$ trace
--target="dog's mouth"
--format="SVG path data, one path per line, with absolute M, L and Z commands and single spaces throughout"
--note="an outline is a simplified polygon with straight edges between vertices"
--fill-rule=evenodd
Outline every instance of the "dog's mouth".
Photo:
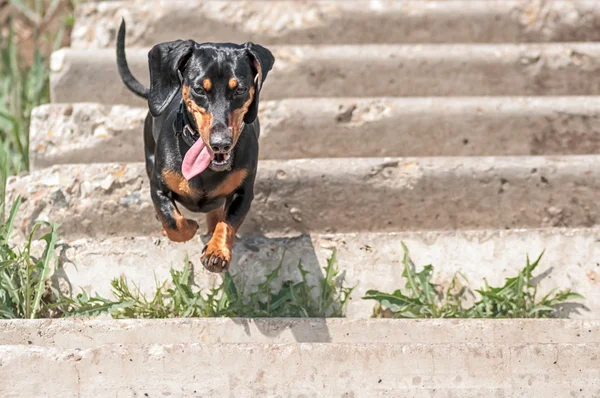
M 182 164 L 182 174 L 188 181 L 208 168 L 218 172 L 231 170 L 233 159 L 233 148 L 226 152 L 213 152 L 203 139 L 199 133 L 190 131 L 192 139 L 194 143 L 188 150 L 185 155 Z
M 225 153 L 211 153 L 212 159 L 208 167 L 215 171 L 221 171 L 230 169 L 232 164 L 233 156 L 233 147 L 229 152 Z M 207 144 L 203 141 L 199 133 L 195 133 L 191 136 L 194 142 L 201 140 L 205 145 Z
M 234 152 L 230 151 L 226 153 L 214 153 L 209 167 L 215 171 L 220 171 L 230 169 L 232 163 L 233 157 L 233 153 Z

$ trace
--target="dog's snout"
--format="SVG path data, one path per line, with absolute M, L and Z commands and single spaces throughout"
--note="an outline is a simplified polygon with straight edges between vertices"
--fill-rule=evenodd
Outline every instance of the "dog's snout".
M 216 153 L 225 153 L 229 151 L 231 149 L 232 141 L 230 138 L 211 138 L 211 142 L 210 142 L 212 150 Z
M 227 126 L 223 123 L 219 123 L 214 125 L 211 132 L 210 141 L 210 145 L 213 152 L 218 153 L 228 152 L 231 149 L 233 138 Z

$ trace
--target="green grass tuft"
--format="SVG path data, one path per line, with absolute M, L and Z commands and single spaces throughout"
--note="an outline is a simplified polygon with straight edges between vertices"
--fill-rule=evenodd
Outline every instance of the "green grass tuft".
M 580 294 L 565 290 L 561 291 L 553 290 L 539 300 L 537 296 L 537 284 L 533 282 L 533 272 L 539 264 L 543 253 L 532 264 L 527 256 L 526 266 L 514 277 L 506 279 L 504 286 L 492 287 L 485 281 L 484 287 L 475 291 L 480 295 L 480 299 L 467 308 L 464 307 L 465 293 L 469 291 L 466 285 L 468 282 L 462 274 L 457 274 L 452 280 L 448 288 L 444 291 L 432 281 L 434 269 L 432 265 L 424 266 L 420 272 L 416 272 L 414 264 L 410 258 L 408 248 L 402 243 L 404 254 L 403 262 L 404 268 L 402 276 L 407 280 L 404 290 L 399 289 L 390 294 L 375 290 L 368 290 L 363 299 L 376 301 L 374 317 L 415 318 L 544 318 L 561 316 L 560 309 L 572 299 L 584 299 Z
M 171 269 L 169 281 L 156 282 L 156 292 L 150 297 L 144 296 L 139 286 L 123 277 L 113 279 L 111 283 L 114 298 L 108 299 L 97 295 L 92 298 L 84 289 L 75 297 L 66 297 L 52 284 L 51 278 L 58 264 L 56 249 L 58 240 L 57 225 L 45 222 L 37 222 L 20 250 L 9 242 L 21 200 L 17 197 L 5 222 L 0 223 L 0 319 L 60 317 L 86 317 L 107 314 L 115 318 L 233 317 L 344 317 L 346 307 L 354 288 L 346 287 L 337 267 L 334 253 L 323 269 L 324 275 L 315 287 L 309 283 L 309 275 L 300 262 L 297 267 L 301 278 L 297 281 L 285 281 L 277 290 L 275 282 L 279 280 L 283 261 L 251 292 L 245 292 L 242 286 L 237 286 L 231 274 L 225 273 L 220 285 L 203 292 L 194 286 L 191 266 L 188 261 L 182 271 Z M 526 266 L 514 277 L 506 279 L 504 286 L 494 287 L 485 282 L 484 288 L 476 290 L 481 298 L 472 305 L 465 308 L 465 293 L 470 291 L 465 277 L 458 273 L 445 291 L 432 282 L 434 269 L 430 264 L 417 272 L 406 247 L 403 243 L 403 276 L 406 280 L 405 287 L 390 294 L 376 290 L 368 290 L 364 299 L 378 301 L 373 312 L 378 317 L 415 318 L 544 318 L 564 315 L 557 310 L 570 306 L 584 307 L 568 301 L 584 297 L 569 290 L 559 291 L 553 290 L 538 300 L 537 287 L 533 273 L 540 263 L 541 255 L 533 263 L 527 258 Z M 37 256 L 32 254 L 35 233 L 42 225 L 51 231 L 39 239 L 43 247 L 36 247 Z
M 31 233 L 21 249 L 17 249 L 10 241 L 16 215 L 22 200 L 17 198 L 5 222 L 0 223 L 0 319 L 24 318 L 28 319 L 65 316 L 93 316 L 108 314 L 116 318 L 227 317 L 342 317 L 353 289 L 343 286 L 343 280 L 335 265 L 335 252 L 324 267 L 324 277 L 319 280 L 320 294 L 311 294 L 316 287 L 309 284 L 307 272 L 299 262 L 298 267 L 301 278 L 298 282 L 286 281 L 275 291 L 275 282 L 279 277 L 283 262 L 283 257 L 279 264 L 253 292 L 247 294 L 236 285 L 230 273 L 225 273 L 222 283 L 206 292 L 194 288 L 191 268 L 188 261 L 182 271 L 171 269 L 170 281 L 156 282 L 156 291 L 150 299 L 142 293 L 139 286 L 123 277 L 113 279 L 111 283 L 114 299 L 107 299 L 98 295 L 91 297 L 84 289 L 74 298 L 65 296 L 51 283 L 51 278 L 58 264 L 56 253 L 58 225 L 45 222 L 36 222 Z M 35 232 L 42 226 L 49 227 L 49 232 L 38 240 L 45 244 L 42 254 L 38 257 L 31 255 Z
M 73 22 L 72 16 L 76 1 L 60 0 L 41 1 L 37 0 L 9 0 L 8 7 L 17 10 L 26 35 L 31 35 L 22 40 L 31 40 L 33 47 L 33 54 L 24 54 L 14 29 L 12 20 L 8 21 L 8 26 L 0 32 L 0 204 L 4 203 L 6 180 L 10 176 L 29 169 L 29 131 L 31 110 L 50 101 L 48 55 L 50 51 L 58 49 Z M 59 17 L 63 22 L 50 28 L 49 22 Z
M 70 316 L 86 316 L 102 314 L 108 314 L 115 318 L 161 318 L 190 317 L 343 317 L 346 306 L 353 288 L 344 287 L 335 264 L 335 258 L 333 255 L 324 269 L 325 275 L 320 281 L 320 294 L 317 299 L 310 295 L 315 286 L 310 286 L 307 280 L 308 273 L 299 263 L 298 267 L 301 274 L 301 281 L 297 282 L 286 281 L 278 291 L 274 291 L 273 284 L 279 277 L 282 263 L 270 273 L 266 277 L 255 292 L 244 294 L 243 290 L 236 285 L 230 273 L 225 273 L 221 284 L 205 293 L 193 287 L 191 267 L 187 265 L 182 271 L 171 270 L 170 288 L 167 288 L 167 281 L 156 284 L 156 292 L 151 298 L 147 298 L 135 283 L 131 283 L 124 277 L 115 279 L 111 282 L 112 290 L 115 300 L 109 300 L 98 296 L 90 298 L 85 291 L 69 301 L 69 306 L 63 310 Z
M 60 294 L 51 286 L 50 278 L 56 266 L 56 260 L 55 248 L 58 238 L 56 233 L 57 225 L 44 222 L 36 223 L 23 249 L 15 250 L 9 243 L 15 217 L 21 202 L 18 197 L 12 207 L 7 221 L 0 226 L 0 319 L 24 318 L 31 319 L 51 316 L 52 303 L 60 300 Z M 37 258 L 31 255 L 31 248 L 35 231 L 42 225 L 50 227 L 50 232 L 38 240 L 45 242 L 45 247 L 41 256 Z
M 12 26 L 9 26 L 7 37 L 0 37 L 0 177 L 0 197 L 3 203 L 5 182 L 7 177 L 28 169 L 29 165 L 29 133 L 30 115 L 33 108 L 49 101 L 49 71 L 46 61 L 37 50 L 34 51 L 33 62 L 29 67 L 25 65 L 16 42 Z

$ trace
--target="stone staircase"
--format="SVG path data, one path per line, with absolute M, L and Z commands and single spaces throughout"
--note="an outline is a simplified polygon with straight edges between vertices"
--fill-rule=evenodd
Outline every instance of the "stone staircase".
M 28 335 L 24 328 L 84 330 L 129 325 L 104 321 L 49 322 L 26 326 L 15 323 L 0 330 L 0 377 L 14 369 L 57 366 L 69 381 L 62 385 L 24 384 L 5 391 L 7 396 L 18 396 L 19 391 L 55 396 L 100 395 L 96 383 L 109 383 L 109 396 L 214 395 L 219 391 L 232 396 L 405 396 L 418 397 L 541 396 L 542 392 L 562 396 L 592 397 L 600 392 L 600 325 L 595 321 L 535 321 L 525 329 L 522 321 L 484 322 L 476 321 L 360 321 L 370 315 L 372 304 L 359 298 L 369 288 L 391 291 L 401 286 L 402 240 L 418 264 L 433 263 L 443 285 L 460 269 L 474 285 L 484 278 L 494 284 L 523 267 L 526 253 L 533 257 L 546 249 L 541 269 L 553 268 L 541 289 L 570 288 L 584 294 L 589 310 L 572 316 L 597 319 L 600 309 L 600 208 L 597 199 L 600 181 L 600 42 L 600 3 L 593 0 L 539 0 L 291 1 L 107 1 L 79 6 L 71 46 L 52 55 L 51 103 L 34 110 L 31 131 L 32 172 L 9 181 L 10 196 L 22 195 L 25 200 L 17 224 L 26 233 L 39 218 L 59 223 L 66 246 L 60 258 L 70 284 L 109 295 L 109 280 L 122 273 L 148 291 L 174 267 L 182 267 L 186 252 L 197 266 L 205 235 L 181 245 L 164 240 L 154 216 L 143 166 L 142 126 L 146 105 L 126 90 L 117 76 L 113 44 L 121 17 L 128 22 L 127 55 L 134 74 L 147 84 L 147 51 L 159 41 L 190 37 L 198 41 L 254 41 L 271 48 L 277 60 L 261 95 L 261 156 L 254 203 L 236 244 L 232 272 L 246 284 L 258 284 L 287 250 L 281 280 L 298 278 L 297 262 L 317 275 L 334 248 L 349 285 L 358 285 L 348 308 L 349 321 L 297 321 L 297 325 L 274 320 L 248 332 L 253 320 L 182 320 L 179 331 L 194 330 L 189 340 L 180 341 L 172 326 L 142 322 L 160 336 L 156 341 L 142 340 L 148 331 L 126 329 L 111 341 L 93 334 L 90 344 L 63 345 L 31 338 L 33 349 L 9 336 Z M 245 336 L 280 335 L 271 329 L 293 330 L 289 339 L 223 337 L 208 345 L 221 324 L 244 329 Z M 315 330 L 370 330 L 358 340 L 321 339 Z M 197 285 L 207 288 L 220 278 L 198 266 L 194 269 Z M 176 367 L 194 367 L 195 371 L 167 372 L 172 382 L 160 381 L 166 363 Z M 263 373 L 243 370 L 262 361 L 270 363 Z M 408 333 L 423 330 L 400 342 L 388 336 Z M 561 370 L 555 370 L 558 355 L 569 358 Z M 450 337 L 427 340 L 428 330 Z M 563 329 L 581 331 L 561 340 Z
M 537 397 L 547 395 L 558 397 L 595 397 L 598 391 L 598 362 L 597 358 L 600 321 L 469 320 L 455 321 L 423 320 L 284 320 L 178 319 L 151 321 L 41 321 L 0 323 L 0 335 L 5 345 L 0 345 L 1 375 L 12 381 L 0 385 L 4 397 L 158 397 L 165 396 L 188 397 L 226 396 L 231 397 L 374 397 Z M 37 384 L 32 371 L 43 373 L 44 381 Z

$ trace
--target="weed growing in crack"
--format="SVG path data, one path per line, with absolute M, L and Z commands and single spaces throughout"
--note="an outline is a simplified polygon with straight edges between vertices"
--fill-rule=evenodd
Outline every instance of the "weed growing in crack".
M 318 295 L 312 294 L 316 286 L 311 286 L 308 281 L 308 273 L 299 262 L 300 281 L 285 281 L 279 289 L 275 290 L 275 281 L 279 278 L 283 263 L 283 257 L 279 264 L 254 291 L 247 294 L 237 285 L 229 272 L 225 273 L 220 284 L 206 292 L 194 288 L 191 268 L 188 261 L 182 271 L 171 269 L 169 281 L 156 282 L 156 290 L 152 298 L 144 295 L 139 286 L 123 277 L 113 279 L 111 285 L 114 298 L 109 299 L 96 295 L 92 297 L 84 289 L 75 297 L 64 296 L 50 281 L 57 266 L 56 246 L 59 239 L 57 233 L 58 225 L 45 222 L 37 222 L 23 247 L 19 249 L 9 242 L 21 200 L 19 196 L 13 205 L 6 221 L 0 224 L 0 319 L 24 318 L 28 319 L 64 316 L 93 316 L 108 314 L 116 318 L 227 317 L 343 317 L 353 288 L 345 287 L 335 263 L 335 252 L 324 267 L 324 277 L 320 279 Z M 39 240 L 46 244 L 40 257 L 31 254 L 35 234 L 43 225 L 51 230 Z
M 276 293 L 273 286 L 282 268 L 283 258 L 277 268 L 270 272 L 254 292 L 246 294 L 235 283 L 233 278 L 229 272 L 225 273 L 221 284 L 205 293 L 193 287 L 191 267 L 188 265 L 181 271 L 170 269 L 171 281 L 156 282 L 156 291 L 152 297 L 148 298 L 135 283 L 130 283 L 123 277 L 115 279 L 111 282 L 112 290 L 115 300 L 109 300 L 99 296 L 89 297 L 84 291 L 69 301 L 65 313 L 71 316 L 88 316 L 106 313 L 115 318 L 163 318 L 186 317 L 343 317 L 347 303 L 353 288 L 344 287 L 335 264 L 335 254 L 328 261 L 324 269 L 325 275 L 320 281 L 320 292 L 316 299 L 311 293 L 315 286 L 310 286 L 307 280 L 308 273 L 299 262 L 298 266 L 301 276 L 300 282 L 286 281 Z
M 21 249 L 10 243 L 10 239 L 21 199 L 17 197 L 5 222 L 0 223 L 0 319 L 24 318 L 28 319 L 67 316 L 94 316 L 107 314 L 115 318 L 233 317 L 342 317 L 354 288 L 346 287 L 336 265 L 335 252 L 324 267 L 324 275 L 314 287 L 309 282 L 308 273 L 299 262 L 298 267 L 300 278 L 296 281 L 286 281 L 277 288 L 283 261 L 251 292 L 245 292 L 242 286 L 237 286 L 231 274 L 225 273 L 219 285 L 205 292 L 194 287 L 191 267 L 188 261 L 182 271 L 171 269 L 169 281 L 156 282 L 155 293 L 149 297 L 143 294 L 139 286 L 123 277 L 113 279 L 111 285 L 114 298 L 108 299 L 98 295 L 91 297 L 84 289 L 75 297 L 64 296 L 50 281 L 58 264 L 56 249 L 58 238 L 56 224 L 37 222 Z M 403 276 L 406 280 L 405 287 L 390 294 L 376 290 L 367 291 L 364 299 L 377 301 L 373 314 L 378 317 L 417 318 L 540 318 L 569 316 L 565 309 L 586 308 L 581 304 L 569 301 L 584 298 L 576 292 L 555 289 L 538 299 L 537 277 L 533 277 L 533 273 L 540 263 L 541 255 L 532 263 L 528 257 L 525 267 L 499 287 L 490 286 L 486 280 L 483 287 L 475 291 L 480 297 L 473 305 L 466 306 L 466 293 L 472 293 L 464 276 L 459 273 L 453 278 L 448 288 L 444 290 L 432 282 L 434 266 L 428 265 L 418 272 L 403 243 Z M 50 231 L 39 239 L 43 247 L 37 247 L 39 255 L 32 254 L 35 232 L 46 226 Z
M 57 225 L 44 222 L 36 223 L 27 241 L 21 250 L 16 249 L 10 245 L 9 239 L 13 229 L 14 221 L 22 199 L 17 198 L 11 209 L 7 220 L 0 225 L 0 319 L 24 318 L 29 319 L 39 318 L 52 316 L 54 303 L 61 301 L 61 294 L 50 284 L 50 278 L 56 266 L 56 255 L 55 248 L 58 238 L 56 231 Z M 39 239 L 45 243 L 45 247 L 41 256 L 36 257 L 31 254 L 31 249 L 34 235 L 40 226 L 49 226 L 51 231 Z M 4 213 L 4 209 L 0 207 L 0 212 Z
M 419 273 L 410 258 L 408 248 L 402 243 L 404 252 L 403 263 L 404 269 L 402 275 L 406 280 L 405 289 L 399 289 L 390 294 L 376 290 L 368 290 L 363 299 L 376 301 L 374 317 L 411 318 L 543 318 L 565 316 L 559 310 L 568 305 L 583 308 L 581 304 L 569 302 L 575 299 L 583 299 L 583 296 L 568 289 L 560 291 L 554 289 L 538 300 L 537 283 L 533 282 L 533 272 L 539 264 L 543 253 L 532 263 L 527 255 L 526 266 L 514 277 L 506 279 L 504 285 L 497 287 L 490 286 L 486 279 L 483 287 L 475 290 L 481 297 L 471 306 L 464 308 L 465 292 L 471 291 L 465 286 L 468 281 L 460 272 L 452 279 L 448 288 L 444 290 L 432 282 L 434 269 L 432 265 L 426 265 Z

